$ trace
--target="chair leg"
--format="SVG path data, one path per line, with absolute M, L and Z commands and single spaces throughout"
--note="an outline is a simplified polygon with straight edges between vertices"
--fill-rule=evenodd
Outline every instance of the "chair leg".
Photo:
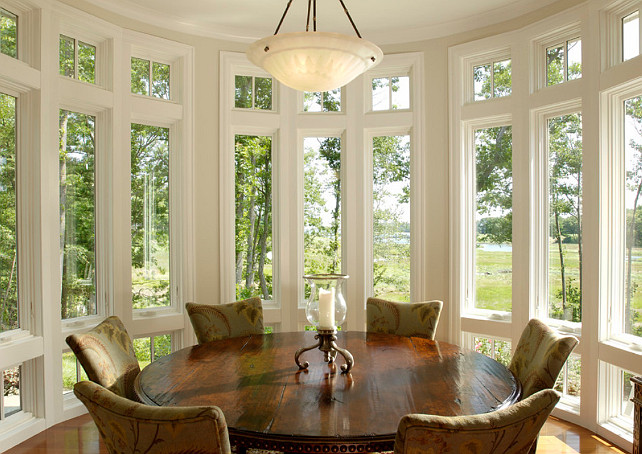
M 536 452 L 538 440 L 538 437 L 537 437 L 534 442 L 529 451 L 529 454 L 535 454 Z

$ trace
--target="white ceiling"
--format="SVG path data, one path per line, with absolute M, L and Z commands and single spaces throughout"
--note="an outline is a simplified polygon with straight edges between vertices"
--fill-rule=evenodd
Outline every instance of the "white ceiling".
M 363 37 L 380 45 L 385 44 L 409 42 L 443 36 L 496 23 L 522 15 L 550 4 L 556 0 L 343 0 Z M 92 3 L 119 14 L 167 28 L 210 37 L 245 42 L 249 42 L 273 33 L 287 4 L 286 0 L 87 0 Z M 353 30 L 338 0 L 317 0 L 317 30 L 352 34 Z M 294 0 L 280 32 L 303 31 L 305 27 L 308 1 L 304 0 Z

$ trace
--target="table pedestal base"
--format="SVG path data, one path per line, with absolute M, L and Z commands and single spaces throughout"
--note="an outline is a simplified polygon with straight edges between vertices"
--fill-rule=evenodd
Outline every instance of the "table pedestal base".
M 298 349 L 295 355 L 295 361 L 300 369 L 307 369 L 310 364 L 306 361 L 302 363 L 298 360 L 302 353 L 314 349 L 318 347 L 320 351 L 324 352 L 324 361 L 330 364 L 334 363 L 338 352 L 343 356 L 345 363 L 341 367 L 343 373 L 349 373 L 355 363 L 352 354 L 346 349 L 338 347 L 336 343 L 337 338 L 336 334 L 336 330 L 319 330 L 315 336 L 319 343 L 311 346 Z

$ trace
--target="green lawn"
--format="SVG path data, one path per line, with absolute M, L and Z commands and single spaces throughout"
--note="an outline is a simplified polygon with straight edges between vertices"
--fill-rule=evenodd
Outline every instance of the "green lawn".
M 487 251 L 476 248 L 476 298 L 475 307 L 479 308 L 503 311 L 511 311 L 512 259 L 512 251 Z M 551 244 L 549 259 L 549 301 L 561 303 L 561 299 L 558 295 L 561 289 L 561 282 L 560 259 L 557 244 Z M 563 244 L 567 286 L 569 281 L 575 287 L 579 287 L 579 267 L 578 244 Z M 633 282 L 636 289 L 642 289 L 642 248 L 633 250 Z M 634 295 L 632 306 L 634 310 L 642 311 L 642 290 L 637 290 Z

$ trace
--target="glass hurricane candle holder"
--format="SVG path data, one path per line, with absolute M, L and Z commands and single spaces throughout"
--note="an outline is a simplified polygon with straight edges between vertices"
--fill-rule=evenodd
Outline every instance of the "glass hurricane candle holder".
M 342 325 L 345 320 L 347 308 L 343 293 L 344 282 L 350 276 L 339 274 L 313 274 L 311 275 L 305 275 L 304 278 L 310 286 L 310 294 L 306 306 L 306 316 L 309 322 L 315 326 L 319 330 L 333 330 L 337 327 Z
M 309 322 L 317 328 L 317 333 L 314 338 L 319 342 L 312 346 L 300 348 L 295 354 L 295 361 L 300 369 L 305 369 L 310 365 L 307 361 L 302 363 L 298 360 L 301 354 L 318 347 L 324 354 L 324 361 L 333 365 L 338 352 L 344 357 L 345 361 L 341 368 L 344 373 L 349 372 L 354 364 L 354 360 L 350 352 L 337 346 L 336 327 L 340 326 L 345 320 L 347 308 L 343 293 L 343 284 L 349 276 L 338 274 L 315 274 L 313 275 L 305 275 L 304 279 L 310 284 L 310 296 L 306 305 L 306 316 Z

